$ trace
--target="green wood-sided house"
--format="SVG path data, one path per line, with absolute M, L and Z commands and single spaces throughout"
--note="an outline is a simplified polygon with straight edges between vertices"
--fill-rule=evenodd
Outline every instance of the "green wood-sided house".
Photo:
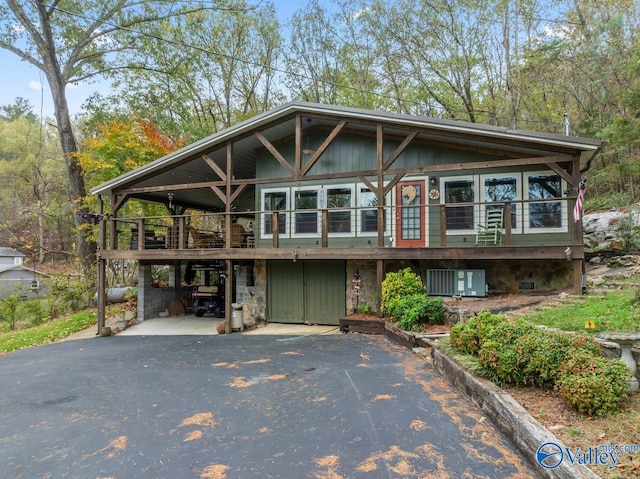
M 228 331 L 232 303 L 246 305 L 252 315 L 274 322 L 338 324 L 339 318 L 360 305 L 379 311 L 380 285 L 386 272 L 408 267 L 421 274 L 431 295 L 484 296 L 495 292 L 544 291 L 570 287 L 582 291 L 584 254 L 581 221 L 574 221 L 574 208 L 581 176 L 600 149 L 600 141 L 484 125 L 333 106 L 293 102 L 254 117 L 92 189 L 101 201 L 99 263 L 99 316 L 103 322 L 106 261 L 139 261 L 139 319 L 154 317 L 169 301 L 180 300 L 189 308 L 194 286 L 217 284 L 222 292 Z M 136 200 L 164 205 L 165 215 L 132 218 L 121 215 L 124 204 Z M 164 264 L 170 278 L 163 287 L 153 287 L 152 269 Z

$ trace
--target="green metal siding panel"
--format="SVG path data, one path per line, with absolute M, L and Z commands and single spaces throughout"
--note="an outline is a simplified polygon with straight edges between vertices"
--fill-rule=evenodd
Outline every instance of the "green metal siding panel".
M 309 174 L 318 175 L 340 172 L 368 170 L 376 170 L 376 138 L 345 134 L 341 134 L 331 143 L 318 162 L 310 169 Z M 497 157 L 470 151 L 455 150 L 421 144 L 412 144 L 407 147 L 394 164 L 393 168 L 405 168 L 425 166 L 450 162 L 459 163 L 497 159 Z M 259 151 L 256 160 L 256 178 L 287 178 L 287 173 L 281 165 L 266 151 Z M 294 163 L 294 141 L 278 144 L 278 150 L 292 167 Z M 329 133 L 316 131 L 311 133 L 309 140 L 310 147 L 317 149 Z M 389 158 L 401 142 L 386 140 L 384 144 L 384 157 Z M 310 155 L 302 155 L 302 166 L 310 159 Z M 305 147 L 307 139 L 303 139 Z
M 302 324 L 304 320 L 304 268 L 302 262 L 282 261 L 270 261 L 268 264 L 268 302 L 269 320 L 273 322 L 290 323 Z
M 346 307 L 346 266 L 344 261 L 269 261 L 268 266 L 268 300 L 269 320 L 273 322 L 302 324 L 305 320 L 313 324 L 339 324 L 339 319 L 345 315 Z
M 339 324 L 339 319 L 345 315 L 346 309 L 346 266 L 344 261 L 306 261 L 305 266 L 305 319 L 312 324 Z

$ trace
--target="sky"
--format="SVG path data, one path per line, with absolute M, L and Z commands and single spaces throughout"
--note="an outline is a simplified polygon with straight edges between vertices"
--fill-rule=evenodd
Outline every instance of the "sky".
M 7 105 L 15 103 L 16 98 L 20 97 L 29 101 L 35 114 L 42 117 L 52 119 L 54 115 L 53 102 L 44 74 L 39 69 L 24 61 L 8 50 L 0 49 L 0 105 Z M 104 89 L 104 85 L 88 83 L 84 83 L 76 86 L 68 85 L 66 93 L 69 107 L 72 117 L 81 112 L 82 105 L 89 96 L 97 90 Z M 278 17 L 282 23 L 287 22 L 295 11 L 302 6 L 300 3 L 289 0 L 272 0 L 275 6 Z

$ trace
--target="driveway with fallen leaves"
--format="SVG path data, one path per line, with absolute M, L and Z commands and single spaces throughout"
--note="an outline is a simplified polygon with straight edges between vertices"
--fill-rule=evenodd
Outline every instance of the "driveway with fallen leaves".
M 94 478 L 98 479 L 189 478 L 221 479 L 230 478 L 513 478 L 535 478 L 534 470 L 482 413 L 421 358 L 384 337 L 353 334 L 293 337 L 249 336 L 235 334 L 218 336 L 175 336 L 98 338 L 47 345 L 0 356 L 0 461 L 4 478 Z

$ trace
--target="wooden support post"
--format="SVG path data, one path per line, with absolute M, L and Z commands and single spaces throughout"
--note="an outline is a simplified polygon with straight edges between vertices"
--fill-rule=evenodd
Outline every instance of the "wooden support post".
M 376 142 L 377 176 L 376 194 L 377 196 L 377 247 L 380 248 L 384 247 L 384 177 L 383 173 L 384 165 L 383 161 L 384 155 L 383 128 L 381 124 L 378 124 L 376 131 Z
M 226 260 L 226 268 L 227 274 L 225 280 L 225 333 L 229 335 L 232 331 L 232 318 L 233 310 L 232 306 L 233 292 L 233 260 Z
M 119 249 L 118 246 L 117 226 L 117 220 L 118 219 L 114 218 L 109 220 L 109 246 L 111 250 L 115 250 Z
M 97 280 L 98 283 L 97 288 L 97 335 L 101 335 L 102 331 L 106 324 L 106 260 L 100 258 L 97 262 L 98 275 Z
M 324 209 L 321 212 L 321 248 L 328 248 L 328 210 Z
M 272 213 L 272 248 L 276 249 L 279 248 L 279 214 L 277 211 Z
M 377 306 L 376 304 L 378 318 L 382 318 L 384 316 L 383 314 L 381 305 L 382 301 L 382 283 L 384 279 L 384 260 L 377 260 L 377 277 L 376 281 L 378 294 L 377 295 Z
M 101 335 L 102 330 L 105 326 L 106 322 L 105 318 L 106 314 L 105 308 L 106 302 L 106 260 L 102 259 L 101 254 L 106 245 L 106 220 L 100 220 L 99 229 L 99 235 L 97 249 L 97 330 L 97 335 Z
M 440 247 L 446 247 L 447 243 L 446 228 L 446 205 L 440 205 Z
M 573 290 L 574 294 L 579 295 L 583 293 L 582 289 L 583 267 L 583 259 L 576 259 L 571 262 L 573 262 Z
M 511 235 L 512 233 L 512 221 L 511 206 L 511 202 L 506 201 L 504 207 L 504 220 L 505 238 L 504 245 L 510 246 L 512 243 Z
M 187 246 L 187 239 L 185 223 L 185 217 L 181 215 L 178 219 L 178 249 L 185 249 Z
M 226 249 L 232 248 L 233 240 L 231 211 L 232 213 L 232 199 L 231 183 L 233 176 L 232 159 L 233 161 L 233 144 L 229 142 L 227 145 L 226 170 L 226 187 L 225 210 L 225 236 L 224 240 Z M 227 332 L 231 332 L 230 328 Z
M 145 246 L 145 223 L 144 219 L 140 219 L 137 226 L 138 228 L 138 249 L 139 251 L 144 250 Z

